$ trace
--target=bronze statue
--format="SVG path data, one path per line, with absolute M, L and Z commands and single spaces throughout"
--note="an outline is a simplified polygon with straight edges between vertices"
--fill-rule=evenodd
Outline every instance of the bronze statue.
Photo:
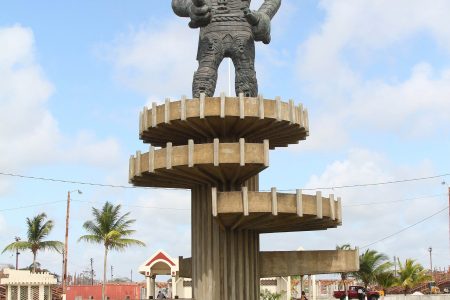
M 254 97 L 259 93 L 254 65 L 255 57 L 255 41 L 261 41 L 266 44 L 270 43 L 271 38 L 270 33 L 271 20 L 277 12 L 281 4 L 281 0 L 265 0 L 261 7 L 256 12 L 249 9 L 251 0 L 172 0 L 172 8 L 179 17 L 188 17 L 192 20 L 188 23 L 191 28 L 200 28 L 200 34 L 197 58 L 200 66 L 194 75 L 193 86 L 193 97 L 199 98 L 201 92 L 208 96 L 213 96 L 216 86 L 218 68 L 224 57 L 231 58 L 236 70 L 236 78 L 235 82 L 236 94 L 244 93 L 245 96 Z

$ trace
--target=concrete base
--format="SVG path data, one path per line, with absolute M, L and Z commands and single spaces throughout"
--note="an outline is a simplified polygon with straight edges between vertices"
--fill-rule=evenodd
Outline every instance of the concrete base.
M 246 230 L 235 230 L 231 228 L 224 228 L 218 219 L 212 216 L 212 203 L 211 186 L 200 186 L 192 190 L 192 264 L 193 298 L 199 300 L 259 300 L 259 234 L 254 231 Z

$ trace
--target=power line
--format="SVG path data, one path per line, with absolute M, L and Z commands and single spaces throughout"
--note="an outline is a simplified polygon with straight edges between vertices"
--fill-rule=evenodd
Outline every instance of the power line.
M 364 206 L 381 205 L 386 204 L 403 202 L 417 200 L 421 199 L 436 198 L 443 196 L 445 196 L 448 194 L 433 194 L 435 195 L 422 196 L 418 197 L 408 198 L 397 200 L 385 201 L 377 202 L 373 202 L 359 203 L 347 205 L 343 205 L 343 207 L 355 207 Z
M 430 176 L 426 177 L 422 177 L 405 179 L 388 181 L 372 183 L 355 184 L 327 187 L 306 188 L 302 189 L 305 191 L 328 190 L 342 189 L 349 188 L 366 187 L 377 186 L 394 184 L 412 182 L 418 181 L 435 179 L 450 176 L 450 173 L 445 173 L 443 174 Z M 291 190 L 284 190 L 287 191 L 293 191 Z
M 402 229 L 383 238 L 374 242 L 361 247 L 362 250 L 371 246 L 387 239 L 394 236 L 399 234 L 415 226 L 428 220 L 441 213 L 445 211 L 450 207 L 448 206 L 419 221 L 407 227 Z
M 83 185 L 114 188 L 131 189 L 158 189 L 175 190 L 179 190 L 181 189 L 169 188 L 159 188 L 147 187 L 133 186 L 106 184 L 90 182 L 70 180 L 53 178 L 33 176 L 23 175 L 22 174 L 10 173 L 0 172 L 0 175 L 5 176 L 22 178 L 23 179 L 38 180 L 43 181 L 47 181 L 59 183 L 67 183 L 72 184 Z
M 24 175 L 15 173 L 0 172 L 0 175 L 4 176 L 15 177 L 26 179 L 65 183 L 83 185 L 105 187 L 113 188 L 132 189 L 149 189 L 154 190 L 154 189 L 177 190 L 183 190 L 176 188 L 164 188 L 144 187 L 134 186 L 118 185 L 97 183 L 91 182 L 70 180 L 53 178 L 33 176 Z M 425 177 L 421 177 L 405 179 L 371 183 L 356 184 L 352 184 L 337 186 L 323 187 L 307 188 L 301 189 L 305 191 L 328 190 L 342 189 L 349 188 L 368 187 L 386 185 L 402 183 L 419 181 L 435 179 L 450 176 L 450 173 L 445 173 L 443 174 Z M 279 189 L 279 191 L 295 191 L 295 189 Z M 267 190 L 260 190 L 263 191 L 269 191 Z
M 403 202 L 422 199 L 435 198 L 443 196 L 448 194 L 434 194 L 432 195 L 415 197 L 396 200 L 377 202 L 370 202 L 353 204 L 347 205 L 343 205 L 343 207 L 356 207 L 363 206 L 382 205 L 386 204 Z M 123 204 L 119 204 L 124 207 L 142 208 L 147 209 L 166 210 L 189 211 L 192 209 L 188 208 L 166 207 L 149 206 L 139 205 Z M 66 202 L 66 200 L 61 200 L 59 201 L 45 202 L 41 203 L 33 204 L 25 206 L 14 207 L 12 208 L 0 209 L 0 212 L 17 210 L 48 205 Z M 76 202 L 94 205 L 99 204 L 91 201 L 86 201 L 74 199 L 71 199 L 71 201 Z
M 168 210 L 173 210 L 186 211 L 190 211 L 190 209 L 188 208 L 183 208 L 165 207 L 161 207 L 147 206 L 135 205 L 123 204 L 119 204 L 122 206 L 127 207 L 144 208 L 149 209 Z M 77 200 L 73 200 L 72 198 L 72 201 L 77 202 L 89 204 L 95 204 L 95 203 L 87 201 Z
M 13 208 L 0 209 L 0 212 L 16 210 L 28 208 L 41 206 L 65 202 L 67 200 L 62 200 L 60 201 L 46 202 L 38 204 L 34 204 L 30 205 L 17 207 Z

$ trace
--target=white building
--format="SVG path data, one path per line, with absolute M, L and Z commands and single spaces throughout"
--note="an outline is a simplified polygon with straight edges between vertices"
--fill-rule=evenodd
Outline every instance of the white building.
M 4 274 L 8 277 L 0 279 L 0 284 L 6 285 L 7 291 L 7 300 L 52 300 L 52 285 L 57 285 L 57 279 L 52 275 L 47 272 L 39 273 L 32 273 L 29 271 L 20 270 L 5 269 Z

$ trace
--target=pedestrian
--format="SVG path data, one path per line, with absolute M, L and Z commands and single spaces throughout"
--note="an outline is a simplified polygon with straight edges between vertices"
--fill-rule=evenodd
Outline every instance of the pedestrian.
M 301 292 L 301 296 L 300 300 L 308 300 L 308 297 L 307 299 L 305 291 L 303 291 Z
M 161 291 L 159 291 L 157 297 L 157 299 L 166 299 L 167 298 L 163 292 Z

